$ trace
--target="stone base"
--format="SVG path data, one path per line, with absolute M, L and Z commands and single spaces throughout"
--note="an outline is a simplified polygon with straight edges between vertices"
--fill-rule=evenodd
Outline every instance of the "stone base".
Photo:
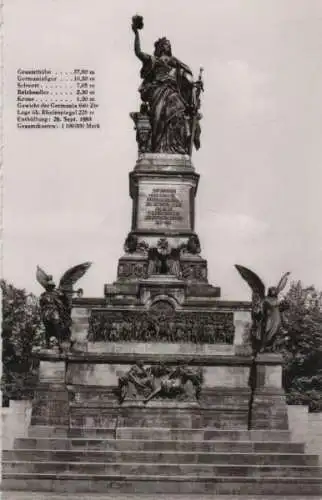
M 4 450 L 2 459 L 2 489 L 33 491 L 89 493 L 100 492 L 167 494 L 264 494 L 269 495 L 322 494 L 322 470 L 318 464 L 318 456 L 304 454 L 304 443 L 292 442 L 288 427 L 285 399 L 281 386 L 281 358 L 276 355 L 260 355 L 258 359 L 258 382 L 254 395 L 252 422 L 253 429 L 248 431 L 250 391 L 248 381 L 251 362 L 250 357 L 204 349 L 179 354 L 157 344 L 142 351 L 138 344 L 131 350 L 123 344 L 104 353 L 73 353 L 63 356 L 46 351 L 37 353 L 40 368 L 39 382 L 33 403 L 32 418 L 28 436 L 17 439 L 13 450 Z M 132 401 L 131 406 L 120 405 L 115 390 L 119 376 L 137 360 L 139 351 L 148 364 L 163 362 L 175 366 L 179 359 L 186 359 L 189 365 L 203 367 L 204 380 L 198 403 L 163 400 L 151 400 L 147 405 Z
M 131 418 L 131 422 L 123 425 L 138 427 L 148 425 L 171 427 L 184 427 L 247 428 L 250 396 L 249 380 L 251 361 L 250 357 L 233 355 L 231 350 L 209 349 L 175 352 L 171 351 L 171 344 L 154 344 L 154 349 L 139 350 L 140 345 L 145 348 L 145 344 L 136 344 L 136 348 L 132 349 L 135 344 L 123 343 L 118 347 L 116 343 L 110 352 L 92 352 L 90 346 L 87 353 L 72 353 L 62 356 L 54 352 L 50 353 L 46 351 L 35 354 L 39 362 L 39 381 L 33 404 L 32 423 L 39 425 L 64 425 L 69 422 L 72 427 L 88 426 L 99 427 L 113 427 L 117 418 Z M 118 381 L 139 359 L 147 366 L 162 363 L 174 368 L 180 362 L 196 367 L 202 368 L 203 380 L 200 396 L 197 402 L 193 401 L 189 402 L 164 398 L 149 401 L 146 405 L 141 402 L 131 402 L 131 415 L 127 414 L 124 404 L 119 403 L 117 392 Z M 258 386 L 255 392 L 252 410 L 252 427 L 258 429 L 287 429 L 287 418 L 285 398 L 281 386 L 281 358 L 276 355 L 261 355 L 258 359 Z
M 199 408 L 200 406 L 199 402 L 195 401 L 183 402 L 179 401 L 163 400 L 164 399 L 157 400 L 153 400 L 146 402 L 138 400 L 125 400 L 121 404 L 121 408 L 128 407 L 145 409 L 154 408 L 158 408 L 164 411 L 168 411 L 170 409 L 182 409 Z
M 312 478 L 308 479 L 298 478 L 265 478 L 238 478 L 233 476 L 225 477 L 209 477 L 205 479 L 199 476 L 181 476 L 171 479 L 164 476 L 143 476 L 139 474 L 124 476 L 120 479 L 114 475 L 84 475 L 80 477 L 76 474 L 36 474 L 32 476 L 25 474 L 5 474 L 1 485 L 3 491 L 35 491 L 65 493 L 99 493 L 115 495 L 115 499 L 120 494 L 133 495 L 156 494 L 165 495 L 176 494 L 189 495 L 193 494 L 200 495 L 237 495 L 237 499 L 242 495 L 250 495 L 252 499 L 254 495 L 300 495 L 303 500 L 303 495 L 316 496 L 322 495 L 321 478 Z
M 152 406 L 145 408 L 140 407 L 120 408 L 118 415 L 118 421 L 117 423 L 119 427 L 147 427 L 170 428 L 175 429 L 184 428 L 188 429 L 205 428 L 210 428 L 227 429 L 231 428 L 243 430 L 247 430 L 247 409 L 243 408 L 236 409 L 202 408 L 196 404 L 187 407 L 181 406 L 169 406 L 164 402 L 158 406 Z
M 155 153 L 140 153 L 134 170 L 142 172 L 158 170 L 162 172 L 176 172 L 180 171 L 184 173 L 195 170 L 189 155 L 177 154 Z

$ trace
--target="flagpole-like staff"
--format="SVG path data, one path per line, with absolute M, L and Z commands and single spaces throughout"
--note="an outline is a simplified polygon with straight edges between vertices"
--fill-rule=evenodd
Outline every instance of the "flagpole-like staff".
M 199 113 L 200 105 L 200 97 L 201 91 L 204 91 L 204 88 L 202 76 L 204 70 L 203 67 L 200 67 L 199 76 L 197 81 L 193 83 L 192 100 L 192 116 L 193 114 L 192 122 L 191 137 L 189 150 L 189 154 L 191 157 L 193 148 L 195 137 L 197 122 L 200 117 Z

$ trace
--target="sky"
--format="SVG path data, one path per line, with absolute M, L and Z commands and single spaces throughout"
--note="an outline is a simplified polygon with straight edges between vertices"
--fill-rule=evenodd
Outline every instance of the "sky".
M 316 0 L 181 0 L 117 0 L 5 0 L 4 15 L 4 216 L 3 277 L 18 286 L 39 294 L 41 289 L 35 278 L 36 265 L 40 265 L 57 280 L 68 267 L 89 260 L 94 264 L 80 283 L 86 296 L 103 296 L 103 284 L 115 282 L 118 258 L 123 254 L 123 245 L 131 223 L 131 205 L 128 178 L 137 158 L 135 135 L 129 113 L 139 108 L 140 64 L 133 52 L 132 15 L 138 13 L 144 16 L 144 28 L 141 34 L 143 51 L 152 53 L 154 40 L 165 35 L 171 40 L 173 54 L 192 68 L 196 77 L 201 65 L 204 69 L 205 92 L 202 96 L 202 148 L 193 154 L 194 167 L 201 176 L 196 201 L 196 230 L 201 240 L 202 256 L 208 260 L 209 281 L 222 289 L 222 298 L 236 300 L 249 300 L 249 290 L 234 268 L 236 263 L 252 268 L 268 285 L 274 285 L 285 271 L 291 271 L 293 279 L 322 289 L 322 226 L 319 221 L 322 210 L 322 119 L 322 0 Z M 95 70 L 98 108 L 97 115 L 101 128 L 89 130 L 24 130 L 16 128 L 16 73 L 18 68 L 45 68 L 61 71 L 69 71 L 79 67 Z

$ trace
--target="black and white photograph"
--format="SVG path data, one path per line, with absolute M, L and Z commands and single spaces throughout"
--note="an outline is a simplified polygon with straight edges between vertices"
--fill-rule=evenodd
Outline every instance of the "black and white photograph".
M 0 226 L 1 359 L 1 500 L 236 500 L 322 500 L 322 179 L 322 0 L 10 0 L 0 3 L 1 120 L 0 125 Z

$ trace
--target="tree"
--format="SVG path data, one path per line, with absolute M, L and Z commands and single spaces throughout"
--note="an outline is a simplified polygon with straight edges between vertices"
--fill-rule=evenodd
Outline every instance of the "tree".
M 4 405 L 10 399 L 20 399 L 28 396 L 28 388 L 29 394 L 34 381 L 34 368 L 31 355 L 33 346 L 41 345 L 44 333 L 40 316 L 40 311 L 37 298 L 32 294 L 28 293 L 23 289 L 19 289 L 1 279 L 2 303 L 2 380 L 3 401 Z
M 289 304 L 289 309 L 284 313 L 282 326 L 278 342 L 285 361 L 283 376 L 283 381 L 289 404 L 308 404 L 311 411 L 322 410 L 322 294 L 313 287 L 304 288 L 300 281 L 292 284 L 285 298 Z

